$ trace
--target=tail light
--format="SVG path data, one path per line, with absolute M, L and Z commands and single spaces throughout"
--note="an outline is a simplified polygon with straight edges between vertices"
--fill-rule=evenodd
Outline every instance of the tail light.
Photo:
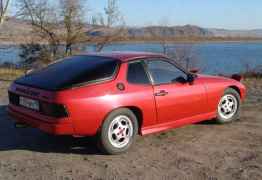
M 11 92 L 8 92 L 9 96 L 9 102 L 17 106 L 19 105 L 19 95 L 15 94 Z
M 40 105 L 40 111 L 45 115 L 53 117 L 58 118 L 68 117 L 68 113 L 66 107 L 64 105 L 51 103 L 43 102 L 41 102 Z
M 40 113 L 47 116 L 58 118 L 68 117 L 68 113 L 66 107 L 64 105 L 60 104 L 51 103 L 40 101 Z M 16 94 L 11 92 L 7 92 L 9 93 L 9 102 L 14 105 L 16 106 L 20 106 L 19 101 L 19 95 Z

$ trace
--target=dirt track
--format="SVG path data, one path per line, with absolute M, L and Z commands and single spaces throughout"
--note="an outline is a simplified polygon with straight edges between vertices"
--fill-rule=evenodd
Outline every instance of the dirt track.
M 6 93 L 6 85 L 0 83 L 0 123 L 0 179 L 6 180 L 21 179 L 33 180 L 40 179 L 64 179 L 66 180 L 73 179 L 145 179 L 243 179 L 262 180 L 262 81 L 251 80 L 247 82 L 248 86 L 248 98 L 243 106 L 242 115 L 240 120 L 231 124 L 225 125 L 219 125 L 212 123 L 205 123 L 193 125 L 173 130 L 166 133 L 157 134 L 143 137 L 139 137 L 133 149 L 128 153 L 116 156 L 106 156 L 99 153 L 94 144 L 92 139 L 88 138 L 75 139 L 70 137 L 55 137 L 44 134 L 35 129 L 15 129 L 12 123 L 7 116 L 5 110 L 7 102 Z

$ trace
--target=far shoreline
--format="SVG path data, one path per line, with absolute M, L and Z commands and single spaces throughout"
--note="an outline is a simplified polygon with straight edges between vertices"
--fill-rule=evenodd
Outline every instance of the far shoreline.
M 157 40 L 121 40 L 112 42 L 109 44 L 160 44 L 164 42 L 166 44 L 195 44 L 214 43 L 262 43 L 262 38 L 256 39 L 248 39 L 242 38 L 240 39 L 198 39 L 190 40 L 192 39 L 184 40 L 186 39 L 170 40 L 165 41 Z M 22 42 L 16 41 L 18 42 L 10 41 L 1 41 L 0 39 L 0 46 L 17 46 L 25 44 L 27 44 L 27 42 Z M 96 43 L 94 42 L 88 42 L 86 43 L 82 42 L 78 44 L 89 44 L 91 45 Z M 37 43 L 42 44 L 46 44 L 48 43 L 42 42 L 38 42 Z

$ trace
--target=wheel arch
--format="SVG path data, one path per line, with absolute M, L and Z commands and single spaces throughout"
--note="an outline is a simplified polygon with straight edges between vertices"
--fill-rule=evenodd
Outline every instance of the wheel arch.
M 227 87 L 227 89 L 230 88 L 235 90 L 235 92 L 236 90 L 242 99 L 243 95 L 241 93 L 240 88 L 234 85 L 230 85 L 232 86 Z
M 139 134 L 141 134 L 141 131 L 143 123 L 143 114 L 142 110 L 138 107 L 134 106 L 126 106 L 128 107 L 123 107 L 129 109 L 135 114 L 136 118 L 137 116 Z
M 136 106 L 121 106 L 116 108 L 115 108 L 108 112 L 105 116 L 101 122 L 99 130 L 96 132 L 99 132 L 105 120 L 109 115 L 110 114 L 115 111 L 119 109 L 124 109 L 122 108 L 128 109 L 136 116 L 138 123 L 137 121 L 138 125 L 138 132 L 141 136 L 141 131 L 143 123 L 143 113 L 141 109 L 142 108 L 140 108 Z

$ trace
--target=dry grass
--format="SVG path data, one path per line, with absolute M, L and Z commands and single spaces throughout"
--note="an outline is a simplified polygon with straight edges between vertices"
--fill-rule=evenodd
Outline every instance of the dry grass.
M 33 180 L 38 179 L 128 179 L 158 180 L 161 179 L 192 179 L 215 180 L 221 179 L 244 180 L 250 179 L 255 180 L 262 180 L 262 133 L 261 114 L 262 96 L 262 79 L 250 78 L 243 81 L 248 90 L 248 96 L 243 106 L 240 120 L 230 124 L 224 125 L 219 125 L 211 123 L 206 123 L 196 124 L 176 129 L 160 134 L 156 134 L 142 137 L 138 137 L 136 142 L 131 150 L 125 154 L 113 156 L 107 156 L 99 153 L 95 146 L 95 142 L 88 138 L 84 138 L 74 139 L 70 137 L 61 137 L 46 135 L 34 129 L 29 128 L 25 129 L 17 129 L 13 128 L 13 123 L 5 111 L 6 106 L 0 106 L 0 179 L 10 180 L 21 179 Z M 0 93 L 0 104 L 1 102 L 1 96 L 7 96 Z
M 11 81 L 23 75 L 24 75 L 26 70 L 25 69 L 9 68 L 0 68 L 0 80 L 3 81 Z

